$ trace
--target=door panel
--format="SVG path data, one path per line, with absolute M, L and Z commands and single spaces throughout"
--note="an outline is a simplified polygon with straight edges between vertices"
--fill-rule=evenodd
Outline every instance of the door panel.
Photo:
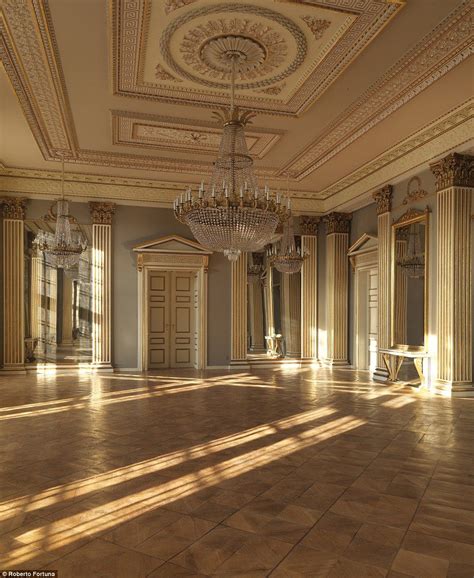
M 157 369 L 169 367 L 169 309 L 170 303 L 169 272 L 150 271 L 148 281 L 148 368 L 153 369 Z
M 172 310 L 171 333 L 170 356 L 170 365 L 172 368 L 183 367 L 194 367 L 194 348 L 193 344 L 194 322 L 194 305 L 193 301 L 194 283 L 194 274 L 190 272 L 171 271 L 172 289 L 172 301 L 171 306 Z

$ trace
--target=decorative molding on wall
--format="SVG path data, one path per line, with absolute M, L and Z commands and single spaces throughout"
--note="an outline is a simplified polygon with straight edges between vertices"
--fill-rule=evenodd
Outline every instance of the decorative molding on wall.
M 399 224 L 410 221 L 427 213 L 431 211 L 427 206 L 425 210 L 421 210 L 413 208 L 407 209 L 398 219 L 394 220 L 393 224 Z
M 226 73 L 213 70 L 213 63 L 206 59 L 206 43 L 219 34 L 237 34 L 249 40 L 271 57 L 263 59 L 261 69 L 253 71 L 254 78 L 242 78 L 240 84 L 242 104 L 272 114 L 298 115 L 324 93 L 354 58 L 370 43 L 401 8 L 402 4 L 387 4 L 365 0 L 351 3 L 349 8 L 346 0 L 320 2 L 312 6 L 315 14 L 318 7 L 333 11 L 334 29 L 327 27 L 327 39 L 310 58 L 304 58 L 307 50 L 305 34 L 302 30 L 303 23 L 299 18 L 308 14 L 299 7 L 290 13 L 285 8 L 285 3 L 272 5 L 272 10 L 254 4 L 226 3 L 194 7 L 192 2 L 171 3 L 165 7 L 165 19 L 162 31 L 155 29 L 157 19 L 153 17 L 154 6 L 143 0 L 131 3 L 124 0 L 110 0 L 114 26 L 112 51 L 114 88 L 117 93 L 129 96 L 152 98 L 169 102 L 189 102 L 206 107 L 220 105 L 226 97 L 225 85 Z M 161 37 L 160 52 L 154 52 L 154 58 L 160 58 L 173 75 L 186 81 L 183 85 L 161 79 L 158 84 L 144 80 L 144 64 L 150 56 L 146 53 L 150 34 Z M 267 97 L 258 95 L 258 91 L 278 83 L 292 72 L 298 76 L 291 94 L 288 87 Z M 321 26 L 316 30 L 318 19 L 310 15 L 315 25 L 305 22 L 320 35 Z M 179 7 L 179 16 L 166 20 Z M 200 51 L 193 50 L 197 43 L 202 47 Z M 281 42 L 274 42 L 276 35 L 281 37 Z M 267 70 L 270 61 L 274 70 Z M 182 38 L 175 34 L 179 28 Z M 188 44 L 192 50 L 186 52 Z
M 435 176 L 437 190 L 440 191 L 449 187 L 457 186 L 462 187 L 474 187 L 474 156 L 452 153 L 439 161 L 430 165 L 431 170 Z
M 373 194 L 373 199 L 376 201 L 377 215 L 381 215 L 391 211 L 392 207 L 393 192 L 393 188 L 391 185 L 387 185 L 376 191 Z
M 180 118 L 112 110 L 113 144 L 120 145 L 146 147 L 175 151 L 181 151 L 215 155 L 219 149 L 222 133 L 222 127 L 215 122 L 209 122 L 192 119 Z M 262 158 L 285 132 L 281 130 L 256 128 L 252 127 L 246 130 L 246 139 L 250 154 L 254 157 Z
M 324 217 L 324 221 L 326 224 L 326 234 L 329 235 L 336 233 L 349 233 L 350 229 L 350 223 L 352 219 L 352 214 L 348 213 L 332 212 Z
M 466 0 L 459 6 L 442 22 L 419 42 L 412 50 L 408 52 L 358 99 L 326 128 L 324 132 L 303 151 L 299 153 L 282 168 L 282 172 L 290 171 L 291 175 L 299 180 L 303 179 L 421 92 L 472 54 L 470 15 L 472 11 L 470 2 Z
M 428 192 L 422 188 L 421 179 L 417 176 L 413 176 L 409 181 L 407 185 L 407 192 L 402 202 L 403 205 L 418 201 L 428 196 Z
M 324 212 L 334 210 L 343 206 L 347 203 L 369 196 L 370 191 L 380 186 L 380 184 L 388 182 L 403 174 L 428 163 L 432 160 L 469 141 L 474 131 L 473 115 L 474 111 L 474 100 L 471 99 L 410 136 L 362 167 L 356 170 L 347 177 L 319 192 L 319 197 L 324 199 Z

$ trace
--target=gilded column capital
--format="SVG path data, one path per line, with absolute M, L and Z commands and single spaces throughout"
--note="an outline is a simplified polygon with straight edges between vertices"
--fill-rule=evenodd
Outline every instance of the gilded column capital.
M 26 207 L 27 199 L 25 198 L 12 197 L 2 198 L 1 202 L 3 206 L 3 214 L 4 218 L 8 219 L 19 220 L 24 220 L 26 215 Z
M 90 212 L 93 224 L 102 224 L 111 225 L 115 211 L 116 206 L 114 203 L 98 202 L 89 202 Z
M 319 226 L 321 219 L 320 217 L 308 216 L 300 216 L 300 225 L 301 235 L 312 236 L 317 236 L 319 230 Z
M 431 170 L 435 176 L 436 182 L 436 190 L 440 191 L 447 188 L 455 186 L 466 187 L 474 187 L 474 157 L 470 155 L 465 155 L 457 153 L 453 153 L 430 165 Z
M 392 207 L 393 192 L 393 188 L 391 185 L 387 185 L 373 193 L 373 199 L 376 201 L 377 215 L 381 215 L 385 213 L 390 212 Z
M 335 233 L 350 233 L 350 223 L 352 219 L 352 214 L 348 213 L 332 212 L 325 216 L 324 220 L 326 224 L 326 233 L 327 235 Z

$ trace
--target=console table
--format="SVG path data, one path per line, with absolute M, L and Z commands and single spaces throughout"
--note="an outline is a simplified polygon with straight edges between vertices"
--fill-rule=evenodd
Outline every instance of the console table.
M 428 353 L 425 349 L 416 346 L 396 345 L 387 349 L 379 349 L 388 372 L 390 381 L 395 382 L 398 380 L 398 373 L 405 358 L 412 359 L 420 379 L 420 385 L 425 385 L 425 378 L 423 374 L 423 368 L 424 360 L 429 361 L 430 357 Z M 391 363 L 391 358 L 394 358 L 394 363 Z

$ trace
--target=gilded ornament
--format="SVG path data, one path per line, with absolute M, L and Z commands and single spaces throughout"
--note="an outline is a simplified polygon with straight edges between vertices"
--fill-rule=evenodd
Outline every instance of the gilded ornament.
M 3 216 L 5 219 L 20 220 L 24 220 L 26 213 L 26 207 L 27 199 L 23 198 L 11 197 L 3 198 L 1 201 L 3 205 Z
M 452 153 L 439 161 L 430 165 L 430 167 L 436 179 L 436 187 L 438 191 L 454 186 L 463 187 L 474 187 L 474 157 L 470 155 L 465 155 L 457 153 Z
M 302 19 L 307 25 L 313 34 L 316 40 L 321 39 L 326 29 L 330 26 L 331 22 L 327 20 L 321 19 L 317 19 L 310 15 L 302 16 Z
M 415 219 L 418 219 L 423 216 L 430 212 L 429 208 L 427 206 L 425 210 L 421 210 L 413 208 L 409 209 L 397 219 L 394 222 L 394 224 L 401 224 L 406 222 L 410 222 Z
M 332 212 L 325 216 L 323 220 L 326 224 L 326 233 L 327 235 L 335 233 L 344 233 L 348 234 L 350 231 L 350 223 L 352 219 L 352 214 L 350 213 Z
M 197 0 L 166 0 L 165 3 L 164 10 L 166 14 L 168 14 L 179 8 L 186 6 L 195 2 Z
M 422 189 L 420 177 L 415 176 L 409 180 L 407 187 L 407 192 L 405 197 L 403 200 L 402 204 L 406 205 L 410 203 L 421 199 L 427 196 L 428 192 Z M 416 186 L 413 189 L 413 183 Z
M 373 193 L 373 199 L 375 200 L 377 209 L 377 214 L 380 215 L 391 211 L 393 195 L 393 189 L 391 185 L 387 185 L 379 190 Z
M 317 236 L 319 229 L 319 225 L 321 221 L 321 217 L 307 216 L 300 216 L 300 229 L 302 235 L 311 236 Z
M 114 203 L 98 202 L 89 202 L 90 211 L 93 224 L 98 224 L 111 225 L 116 206 Z

